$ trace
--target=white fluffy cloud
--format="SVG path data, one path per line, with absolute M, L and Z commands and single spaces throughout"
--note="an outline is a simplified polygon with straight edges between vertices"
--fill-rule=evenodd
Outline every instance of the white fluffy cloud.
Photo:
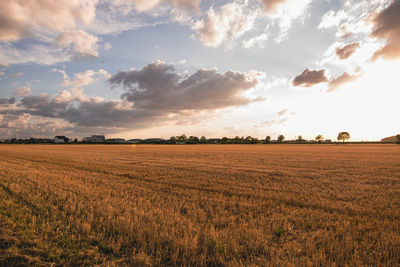
M 31 88 L 27 86 L 23 86 L 25 87 L 20 87 L 15 90 L 15 94 L 19 95 L 17 96 L 23 96 L 21 97 L 27 96 L 31 94 Z
M 5 41 L 16 41 L 24 37 L 32 36 L 35 31 L 41 30 L 41 28 L 60 32 L 66 30 L 74 28 L 78 23 L 87 24 L 91 22 L 95 16 L 97 0 L 60 0 L 56 1 L 48 0 L 33 0 L 29 1 L 17 0 L 6 0 L 1 2 L 0 17 L 0 40 Z
M 9 43 L 0 43 L 0 60 L 4 62 L 8 62 L 9 64 L 13 64 L 28 63 L 33 62 L 39 64 L 48 65 L 52 65 L 57 63 L 71 60 L 71 56 L 65 51 L 63 49 L 52 46 L 42 45 L 34 44 L 36 45 L 28 45 L 27 48 L 18 48 Z
M 198 10 L 201 0 L 116 0 L 111 2 L 114 7 L 123 7 L 128 8 L 128 12 L 129 11 L 129 7 L 133 5 L 136 10 L 140 12 L 148 12 L 162 5 L 170 5 L 170 6 L 179 8 L 185 10 L 195 11 Z
M 57 44 L 61 47 L 65 47 L 69 48 L 71 47 L 74 52 L 78 55 L 82 57 L 98 57 L 98 51 L 99 45 L 96 43 L 100 40 L 95 36 L 91 35 L 81 30 L 73 30 L 75 31 L 62 32 L 56 40 Z
M 197 21 L 193 27 L 199 40 L 206 45 L 212 47 L 218 47 L 224 42 L 233 40 L 239 37 L 252 28 L 252 27 L 256 18 L 256 13 L 246 13 L 246 4 L 241 4 L 236 2 L 232 2 L 222 6 L 219 10 L 215 11 L 212 5 L 207 12 L 206 18 L 201 20 Z
M 86 72 L 78 73 L 74 74 L 74 78 L 70 81 L 68 75 L 63 70 L 53 69 L 53 71 L 58 72 L 62 74 L 64 79 L 62 83 L 62 85 L 67 86 L 71 86 L 75 88 L 79 88 L 97 81 L 97 77 L 103 77 L 107 79 L 111 77 L 111 76 L 107 71 L 103 69 L 99 69 L 98 71 L 90 70 L 84 71 Z

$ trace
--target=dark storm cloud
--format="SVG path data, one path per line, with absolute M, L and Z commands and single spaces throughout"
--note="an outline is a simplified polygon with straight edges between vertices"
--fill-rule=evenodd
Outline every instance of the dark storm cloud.
M 0 98 L 0 105 L 5 105 L 14 104 L 16 100 L 15 97 L 10 97 L 8 98 Z
M 340 48 L 337 48 L 336 50 L 336 54 L 339 58 L 339 59 L 343 60 L 349 58 L 359 47 L 360 49 L 360 44 L 358 43 L 353 43 L 346 45 Z
M 371 37 L 386 39 L 386 43 L 380 50 L 376 51 L 373 57 L 373 61 L 380 57 L 391 59 L 395 58 L 400 57 L 400 0 L 395 0 L 385 9 L 376 15 L 373 21 L 374 25 L 374 29 L 371 34 Z
M 240 94 L 256 86 L 258 82 L 255 73 L 245 73 L 230 71 L 223 73 L 218 73 L 216 69 L 206 70 L 202 69 L 190 76 L 185 78 L 176 71 L 174 66 L 161 62 L 154 62 L 145 67 L 141 70 L 122 71 L 113 76 L 109 82 L 114 86 L 121 86 L 129 91 L 122 96 L 131 102 L 134 102 L 136 107 L 144 109 L 158 110 L 168 112 L 177 112 L 183 110 L 210 110 L 234 106 L 246 105 L 261 99 L 252 100 Z
M 104 127 L 104 130 L 115 127 L 127 129 L 134 129 L 152 126 L 167 122 L 189 117 L 200 111 L 210 111 L 228 107 L 245 105 L 263 98 L 249 99 L 241 94 L 257 85 L 259 73 L 255 72 L 244 73 L 231 71 L 219 74 L 215 69 L 207 70 L 199 70 L 190 76 L 184 77 L 176 71 L 174 66 L 158 61 L 148 65 L 141 70 L 120 71 L 110 79 L 110 85 L 115 86 L 122 86 L 127 90 L 121 97 L 121 99 L 108 101 L 101 98 L 90 98 L 78 90 L 65 90 L 53 97 L 46 94 L 25 96 L 16 104 L 16 108 L 0 110 L 0 114 L 20 116 L 24 114 L 45 118 L 60 119 L 79 128 L 86 127 Z M 15 98 L 0 99 L 0 104 L 15 103 Z
M 325 75 L 325 71 L 324 69 L 320 70 L 314 70 L 306 69 L 299 75 L 294 78 L 292 82 L 293 86 L 301 86 L 310 87 L 316 84 L 329 81 Z
M 36 115 L 55 118 L 59 117 L 61 112 L 66 109 L 69 104 L 68 102 L 59 102 L 54 99 L 55 98 L 51 99 L 47 94 L 43 94 L 36 96 L 26 96 L 21 99 L 21 106 L 24 108 L 20 111 L 33 115 Z

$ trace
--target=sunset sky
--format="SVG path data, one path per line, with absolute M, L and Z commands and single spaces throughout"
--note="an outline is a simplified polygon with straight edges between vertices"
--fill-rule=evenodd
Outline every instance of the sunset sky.
M 339 131 L 349 131 L 352 140 L 377 140 L 400 133 L 399 115 L 400 111 L 400 1 L 378 0 L 246 0 L 213 1 L 203 0 L 31 0 L 4 0 L 0 12 L 0 138 L 48 137 L 59 135 L 78 137 L 102 133 L 109 137 L 136 138 L 163 137 L 182 134 L 211 137 L 252 136 L 262 138 L 284 134 L 288 140 L 300 135 L 310 140 L 320 133 L 326 138 L 335 139 Z

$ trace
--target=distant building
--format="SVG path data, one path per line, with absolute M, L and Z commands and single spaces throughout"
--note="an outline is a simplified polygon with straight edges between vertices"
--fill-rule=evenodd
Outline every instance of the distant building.
M 126 141 L 125 139 L 119 138 L 112 138 L 104 140 L 107 142 L 118 143 L 125 143 Z
M 145 139 L 144 142 L 144 143 L 155 144 L 165 143 L 165 140 L 160 138 L 147 138 L 149 139 Z
M 130 139 L 126 141 L 127 143 L 136 144 L 142 143 L 144 141 L 141 139 Z
M 105 142 L 106 140 L 104 135 L 93 135 L 90 137 L 84 137 L 82 140 L 82 142 Z
M 53 138 L 53 142 L 56 143 L 68 143 L 69 141 L 69 139 L 67 137 L 63 136 L 56 136 Z

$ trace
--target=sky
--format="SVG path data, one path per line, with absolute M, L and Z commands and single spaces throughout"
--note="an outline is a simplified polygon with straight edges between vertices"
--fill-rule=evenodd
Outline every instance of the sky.
M 398 78 L 400 67 L 400 0 L 221 0 L 217 1 L 197 0 L 4 0 L 0 12 L 0 138 L 52 137 L 56 135 L 64 135 L 72 138 L 103 134 L 108 138 L 164 138 L 184 134 L 210 138 L 244 136 L 263 138 L 268 135 L 274 139 L 281 133 L 288 139 L 294 139 L 299 135 L 306 139 L 313 139 L 321 133 L 326 139 L 336 139 L 338 132 L 349 131 L 352 140 L 377 140 L 400 133 L 400 124 L 398 120 L 400 92 Z

